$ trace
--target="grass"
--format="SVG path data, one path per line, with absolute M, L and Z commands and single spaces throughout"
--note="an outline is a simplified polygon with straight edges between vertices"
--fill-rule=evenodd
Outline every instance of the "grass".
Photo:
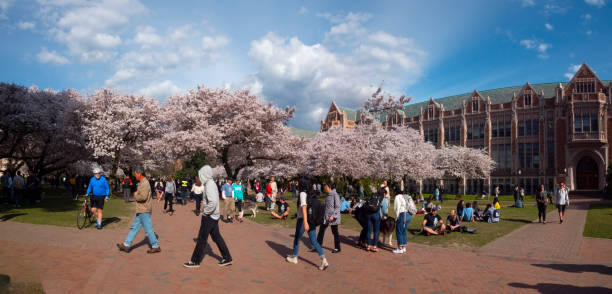
M 526 202 L 524 208 L 512 208 L 513 201 L 501 201 L 502 205 L 500 223 L 486 223 L 482 222 L 466 223 L 461 224 L 478 230 L 476 234 L 469 234 L 455 233 L 448 234 L 444 237 L 440 236 L 433 236 L 415 235 L 421 228 L 424 215 L 414 215 L 409 226 L 408 242 L 439 246 L 443 247 L 464 248 L 478 248 L 527 224 L 537 220 L 537 208 L 534 201 L 533 203 Z M 254 221 L 261 224 L 279 226 L 287 228 L 295 228 L 296 219 L 289 218 L 282 221 L 271 217 L 270 212 L 265 210 L 265 204 L 259 203 L 259 211 Z M 361 227 L 355 218 L 351 215 L 343 214 L 341 218 L 341 227 L 345 229 L 350 229 L 359 232 Z M 452 209 L 456 209 L 457 200 L 447 200 L 442 203 L 442 208 L 439 213 L 445 220 Z M 296 207 L 295 200 L 291 199 L 291 194 L 289 193 L 284 196 L 288 200 L 290 207 L 290 216 L 294 215 L 296 211 Z M 488 202 L 486 200 L 479 200 L 479 207 L 483 210 Z M 389 215 L 395 217 L 392 201 L 389 210 Z M 393 244 L 396 244 L 397 239 L 394 233 Z M 548 210 L 554 209 L 550 204 Z M 251 212 L 245 212 L 247 216 Z
M 583 234 L 583 236 L 588 237 L 603 238 L 612 239 L 612 227 L 609 225 L 612 221 L 612 204 L 590 204 L 589 209 Z
M 76 227 L 76 220 L 77 210 L 82 204 L 82 197 L 77 200 L 73 200 L 71 196 L 65 194 L 63 188 L 59 190 L 44 188 L 45 196 L 41 202 L 37 204 L 26 204 L 19 208 L 15 208 L 4 203 L 0 205 L 0 222 L 5 221 L 12 221 L 24 223 L 53 225 L 57 226 Z M 131 205 L 126 205 L 122 199 L 113 197 L 105 204 L 103 212 L 103 223 L 105 227 L 112 228 L 127 226 L 132 210 Z M 88 227 L 93 228 L 93 225 Z
M 0 294 L 10 293 L 19 294 L 43 294 L 45 293 L 42 286 L 41 282 L 11 282 L 11 278 L 8 276 L 0 273 Z

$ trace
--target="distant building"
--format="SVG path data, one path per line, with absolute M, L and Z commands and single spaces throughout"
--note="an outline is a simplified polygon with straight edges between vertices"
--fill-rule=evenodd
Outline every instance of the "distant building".
M 550 189 L 563 179 L 571 190 L 603 190 L 606 184 L 605 176 L 610 156 L 608 136 L 612 137 L 612 81 L 601 81 L 585 62 L 568 83 L 526 84 L 522 86 L 512 87 L 469 93 L 397 107 L 370 111 L 385 127 L 401 125 L 414 128 L 420 131 L 426 141 L 430 141 L 439 148 L 445 144 L 452 144 L 485 149 L 498 165 L 489 179 L 470 179 L 464 182 L 468 194 L 480 193 L 483 189 L 490 192 L 492 187 L 499 186 L 508 194 L 514 185 L 523 186 L 528 194 L 533 194 L 541 183 Z M 360 111 L 339 106 L 333 101 L 327 115 L 321 122 L 321 132 L 333 126 L 341 126 L 346 129 L 352 129 L 359 123 L 361 115 Z M 457 181 L 448 180 L 437 182 L 449 193 L 457 192 Z M 424 192 L 430 192 L 436 183 L 432 181 L 426 181 L 422 183 Z

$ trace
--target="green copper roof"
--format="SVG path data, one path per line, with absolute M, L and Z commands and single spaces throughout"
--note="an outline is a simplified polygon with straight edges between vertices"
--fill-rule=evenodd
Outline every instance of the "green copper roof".
M 347 119 L 351 121 L 357 121 L 360 114 L 360 110 L 351 109 L 346 107 L 338 106 L 339 109 L 347 114 Z
M 302 129 L 291 127 L 290 128 L 290 132 L 292 135 L 307 138 L 314 138 L 317 134 L 319 132 L 312 130 Z

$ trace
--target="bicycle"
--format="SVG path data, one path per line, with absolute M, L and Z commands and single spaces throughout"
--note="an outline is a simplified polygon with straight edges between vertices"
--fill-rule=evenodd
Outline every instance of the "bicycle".
M 84 200 L 82 205 L 79 208 L 77 214 L 77 228 L 80 229 L 84 228 L 87 221 L 88 219 L 90 225 L 96 221 L 96 218 L 91 211 L 91 207 L 90 202 L 91 202 L 90 197 L 89 195 L 83 195 Z

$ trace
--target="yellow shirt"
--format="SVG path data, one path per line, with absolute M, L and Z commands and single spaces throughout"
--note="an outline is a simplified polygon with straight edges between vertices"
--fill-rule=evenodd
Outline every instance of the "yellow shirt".
M 501 208 L 500 204 L 498 203 L 500 202 L 496 202 L 494 206 L 495 209 L 497 210 Z

